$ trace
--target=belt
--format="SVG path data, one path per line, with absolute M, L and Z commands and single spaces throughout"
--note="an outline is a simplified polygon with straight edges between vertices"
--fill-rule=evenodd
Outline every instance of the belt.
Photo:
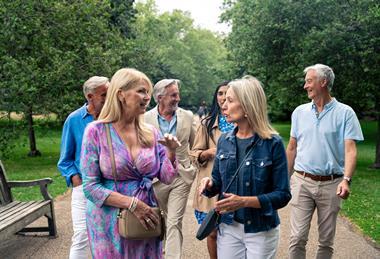
M 305 177 L 311 178 L 312 180 L 317 181 L 328 181 L 333 180 L 337 178 L 343 177 L 343 174 L 334 174 L 326 176 L 316 175 L 312 174 L 302 171 L 294 171 L 301 175 Z

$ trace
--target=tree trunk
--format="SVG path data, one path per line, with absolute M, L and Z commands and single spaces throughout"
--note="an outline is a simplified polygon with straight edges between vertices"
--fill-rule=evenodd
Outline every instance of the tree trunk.
M 27 110 L 26 114 L 25 114 L 28 125 L 28 131 L 30 147 L 30 151 L 28 154 L 29 157 L 32 157 L 41 156 L 40 150 L 39 152 L 36 147 L 36 142 L 34 129 L 33 125 L 32 108 L 33 107 L 28 107 Z
M 378 127 L 377 125 L 377 141 L 376 148 L 375 159 L 375 163 L 369 167 L 376 169 L 380 169 L 380 106 L 379 101 L 380 103 L 379 97 L 378 100 L 375 100 L 376 104 L 377 118 Z

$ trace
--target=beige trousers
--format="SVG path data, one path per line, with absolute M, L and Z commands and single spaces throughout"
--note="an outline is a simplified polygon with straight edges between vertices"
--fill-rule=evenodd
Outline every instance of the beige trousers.
M 316 258 L 321 259 L 327 259 L 332 258 L 337 216 L 341 205 L 341 198 L 336 195 L 337 186 L 342 181 L 342 177 L 329 181 L 316 181 L 298 174 L 294 172 L 290 180 L 292 197 L 290 202 L 291 208 L 290 214 L 291 232 L 289 248 L 289 259 L 302 259 L 306 258 L 306 242 L 307 244 L 311 220 L 316 208 L 317 211 L 318 235 L 318 246 Z
M 160 182 L 155 182 L 153 185 L 155 193 L 157 197 L 160 208 L 164 210 L 166 215 L 166 225 L 167 227 L 165 243 L 165 259 L 180 259 L 182 254 L 182 245 L 183 241 L 182 226 L 183 217 L 184 215 L 191 186 L 183 181 L 183 179 L 179 176 L 169 185 L 166 185 Z

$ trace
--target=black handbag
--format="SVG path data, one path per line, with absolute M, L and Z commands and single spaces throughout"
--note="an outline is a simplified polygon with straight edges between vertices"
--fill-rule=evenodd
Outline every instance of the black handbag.
M 214 229 L 216 229 L 220 222 L 220 215 L 215 209 L 211 209 L 208 213 L 204 220 L 202 222 L 197 232 L 196 237 L 198 240 L 202 240 L 208 236 Z M 240 169 L 244 162 L 251 152 L 256 144 L 257 140 L 252 146 L 252 147 L 245 156 L 243 160 L 237 169 L 235 173 L 226 188 L 224 192 L 227 192 L 233 182 L 236 178 L 240 170 Z M 218 200 L 222 199 L 222 195 L 219 195 L 219 196 Z

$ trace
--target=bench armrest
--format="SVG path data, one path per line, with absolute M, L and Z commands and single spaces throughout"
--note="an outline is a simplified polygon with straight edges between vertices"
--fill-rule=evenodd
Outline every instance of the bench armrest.
M 40 189 L 41 193 L 45 200 L 52 200 L 52 198 L 47 189 L 47 185 L 52 183 L 54 181 L 50 178 L 45 178 L 41 179 L 25 181 L 7 181 L 9 188 L 24 187 L 40 186 Z

